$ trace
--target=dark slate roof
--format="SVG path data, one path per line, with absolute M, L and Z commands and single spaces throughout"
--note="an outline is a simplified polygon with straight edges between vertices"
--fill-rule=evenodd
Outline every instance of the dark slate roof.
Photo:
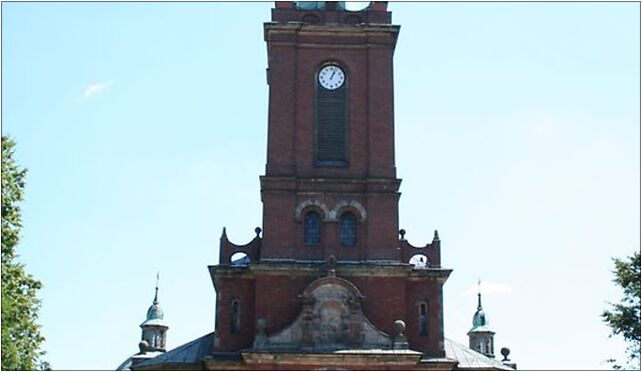
M 127 370 L 131 370 L 131 365 L 132 357 L 129 357 L 116 368 L 117 371 Z
M 499 361 L 495 359 L 489 358 L 478 352 L 451 340 L 445 338 L 445 349 L 446 357 L 450 359 L 454 359 L 458 361 L 457 369 L 494 370 L 513 370 L 513 369 L 503 364 Z
M 212 332 L 167 352 L 138 364 L 135 368 L 151 369 L 155 366 L 164 365 L 182 366 L 192 369 L 199 368 L 204 357 L 214 357 L 212 353 L 214 333 Z M 469 348 L 451 340 L 445 338 L 445 357 L 443 360 L 449 362 L 455 360 L 457 361 L 457 369 L 470 370 L 514 370 L 503 364 L 497 360 L 489 358 Z M 127 363 L 129 359 L 122 365 L 128 367 Z M 224 355 L 215 357 L 220 360 Z M 386 350 L 386 352 L 400 352 L 396 351 Z M 385 352 L 382 350 L 378 350 L 375 352 Z M 238 358 L 237 354 L 234 358 Z
M 131 370 L 131 368 L 132 362 L 135 357 L 140 357 L 139 353 L 133 355 L 128 358 L 116 368 L 117 371 L 124 370 Z M 150 359 L 162 353 L 163 352 L 157 351 L 149 351 L 143 356 Z
M 212 332 L 169 351 L 149 360 L 140 363 L 135 367 L 145 367 L 145 369 L 158 365 L 200 365 L 204 357 L 212 353 L 213 346 L 214 332 Z

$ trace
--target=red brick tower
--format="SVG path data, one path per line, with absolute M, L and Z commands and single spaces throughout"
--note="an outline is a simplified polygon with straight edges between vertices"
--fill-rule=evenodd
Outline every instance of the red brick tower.
M 263 237 L 258 227 L 256 238 L 242 247 L 229 242 L 224 232 L 221 240 L 219 265 L 209 267 L 217 295 L 214 355 L 238 355 L 244 368 L 310 368 L 326 366 L 374 369 L 395 365 L 399 368 L 429 368 L 444 355 L 442 288 L 451 271 L 440 267 L 440 242 L 436 231 L 434 241 L 424 247 L 413 247 L 403 237 L 398 225 L 398 207 L 400 179 L 396 178 L 394 155 L 393 56 L 400 26 L 392 25 L 386 2 L 373 2 L 362 11 L 346 11 L 341 3 L 325 2 L 277 2 L 272 12 L 272 21 L 264 24 L 268 55 L 269 112 L 266 174 L 260 178 L 263 207 Z M 371 353 L 378 349 L 383 359 L 362 358 L 365 352 Z M 222 369 L 220 357 L 207 367 Z M 247 258 L 233 261 L 235 253 L 244 253 Z

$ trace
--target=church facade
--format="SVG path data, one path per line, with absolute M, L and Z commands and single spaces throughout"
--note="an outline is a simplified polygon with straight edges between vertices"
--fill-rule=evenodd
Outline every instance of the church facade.
M 342 2 L 277 2 L 264 29 L 268 58 L 269 110 L 266 173 L 260 178 L 264 228 L 256 228 L 256 237 L 243 246 L 229 241 L 224 230 L 220 240 L 219 263 L 208 267 L 216 294 L 216 322 L 214 332 L 168 352 L 164 351 L 166 330 L 157 296 L 144 324 L 140 352 L 122 365 L 123 369 L 297 370 L 306 369 L 411 370 L 454 369 L 514 369 L 514 365 L 494 360 L 493 332 L 486 325 L 480 298 L 468 348 L 444 338 L 443 288 L 452 270 L 442 266 L 438 232 L 425 246 L 415 247 L 407 242 L 397 220 L 401 180 L 397 178 L 394 153 L 393 57 L 400 27 L 392 24 L 386 2 L 372 2 L 361 11 L 347 11 Z

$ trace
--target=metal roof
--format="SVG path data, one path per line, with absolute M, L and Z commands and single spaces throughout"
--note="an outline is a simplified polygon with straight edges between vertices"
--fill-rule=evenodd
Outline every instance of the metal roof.
M 458 361 L 457 369 L 494 370 L 513 370 L 513 369 L 503 364 L 499 361 L 495 359 L 489 358 L 465 346 L 451 340 L 445 338 L 445 352 L 447 358 L 454 359 Z
M 140 363 L 135 367 L 152 367 L 158 365 L 175 365 L 179 364 L 184 365 L 195 365 L 200 366 L 204 357 L 208 355 L 212 354 L 214 333 L 213 332 L 206 335 L 178 347 L 149 360 Z
M 150 369 L 160 365 L 168 365 L 188 367 L 192 369 L 201 367 L 203 359 L 208 356 L 213 357 L 212 352 L 214 332 L 208 334 L 153 358 L 139 363 L 136 368 Z M 451 340 L 445 338 L 445 361 L 454 360 L 458 361 L 457 369 L 472 370 L 514 370 L 495 359 L 489 358 L 465 346 Z M 369 353 L 400 353 L 400 350 L 370 350 Z M 406 353 L 412 354 L 416 352 L 409 350 Z M 357 350 L 357 352 L 363 353 L 365 350 Z M 347 350 L 343 352 L 352 352 Z
M 142 356 L 138 353 L 128 358 L 123 362 L 116 368 L 117 371 L 122 370 L 131 370 L 131 367 L 133 358 Z M 161 354 L 163 352 L 157 351 L 149 351 L 144 355 L 149 357 L 150 359 Z
M 160 327 L 169 328 L 167 325 L 167 323 L 162 319 L 157 319 L 159 318 L 155 319 L 149 319 L 143 322 L 140 326 L 140 327 L 151 326 L 156 326 Z

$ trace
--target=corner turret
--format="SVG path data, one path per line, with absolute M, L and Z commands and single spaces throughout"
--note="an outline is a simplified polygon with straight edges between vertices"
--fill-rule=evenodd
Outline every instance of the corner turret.
M 158 351 L 165 352 L 166 332 L 169 328 L 163 319 L 164 315 L 163 311 L 158 302 L 158 288 L 159 275 L 157 275 L 157 282 L 155 290 L 155 294 L 153 302 L 147 312 L 146 320 L 140 325 L 142 332 L 141 340 L 147 342 L 147 351 Z
M 163 319 L 164 314 L 158 300 L 159 280 L 159 273 L 157 277 L 154 299 L 151 306 L 148 308 L 145 321 L 140 326 L 142 330 L 141 340 L 138 345 L 139 352 L 128 358 L 118 366 L 116 370 L 132 370 L 139 364 L 144 361 L 149 360 L 166 352 L 166 333 L 169 328 Z
M 474 350 L 490 358 L 494 358 L 494 337 L 495 333 L 489 326 L 488 318 L 482 307 L 481 298 L 481 288 L 479 288 L 478 295 L 478 303 L 477 310 L 473 317 L 473 326 L 468 333 L 469 341 L 469 347 Z M 481 286 L 481 282 L 477 283 Z

